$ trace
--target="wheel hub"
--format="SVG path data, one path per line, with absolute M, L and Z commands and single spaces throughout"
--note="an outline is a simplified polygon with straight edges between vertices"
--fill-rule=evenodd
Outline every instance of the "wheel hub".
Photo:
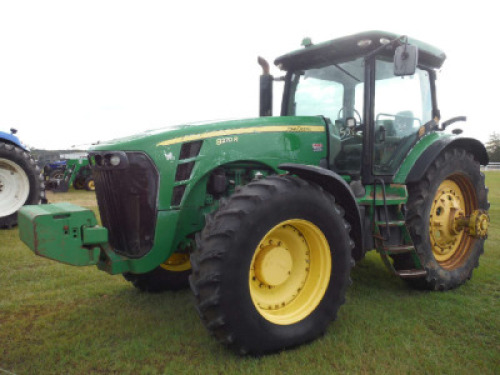
M 284 247 L 280 241 L 276 246 L 270 240 L 270 244 L 259 252 L 255 262 L 255 275 L 261 282 L 268 286 L 278 286 L 287 280 L 291 273 L 293 261 L 289 251 L 286 247 Z
M 469 234 L 476 238 L 486 238 L 487 234 L 488 234 L 489 222 L 490 221 L 489 216 L 486 211 L 482 210 L 475 210 L 468 221 Z
M 452 180 L 447 183 L 444 187 L 443 183 L 435 197 L 433 205 L 431 209 L 430 224 L 430 234 L 434 244 L 433 248 L 434 252 L 442 256 L 448 254 L 453 251 L 463 232 L 463 227 L 459 224 L 465 216 L 463 205 L 463 197 L 459 189 L 454 188 Z

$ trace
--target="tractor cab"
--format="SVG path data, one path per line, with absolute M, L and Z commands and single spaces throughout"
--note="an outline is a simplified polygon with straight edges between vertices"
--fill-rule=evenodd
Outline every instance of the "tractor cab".
M 392 178 L 409 151 L 422 136 L 437 128 L 439 117 L 435 93 L 435 70 L 440 68 L 445 59 L 445 53 L 424 43 L 385 32 L 374 31 L 357 34 L 314 45 L 307 38 L 303 44 L 305 48 L 280 57 L 274 63 L 286 72 L 281 116 L 322 116 L 328 125 L 329 135 L 329 148 L 327 167 L 340 175 L 346 175 L 353 179 L 361 178 L 364 184 L 372 183 L 375 178 L 380 178 L 387 182 L 392 182 Z

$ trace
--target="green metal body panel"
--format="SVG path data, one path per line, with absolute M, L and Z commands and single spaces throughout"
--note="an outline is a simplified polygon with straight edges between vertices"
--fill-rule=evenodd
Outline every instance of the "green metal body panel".
M 415 163 L 429 146 L 441 138 L 457 137 L 452 135 L 441 132 L 431 132 L 431 133 L 423 137 L 410 151 L 399 168 L 394 177 L 393 182 L 396 184 L 404 184 L 408 175 Z
M 92 265 L 97 264 L 101 250 L 99 244 L 108 243 L 107 229 L 97 226 L 97 221 L 93 212 L 69 203 L 60 203 L 49 205 L 32 205 L 24 206 L 19 212 L 18 220 L 21 240 L 38 255 L 64 263 L 79 266 Z

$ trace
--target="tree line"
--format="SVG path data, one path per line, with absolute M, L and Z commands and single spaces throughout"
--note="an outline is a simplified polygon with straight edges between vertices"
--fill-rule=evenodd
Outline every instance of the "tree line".
M 486 144 L 486 149 L 489 157 L 489 161 L 492 162 L 500 162 L 500 134 L 499 134 L 495 132 L 490 135 L 488 142 Z

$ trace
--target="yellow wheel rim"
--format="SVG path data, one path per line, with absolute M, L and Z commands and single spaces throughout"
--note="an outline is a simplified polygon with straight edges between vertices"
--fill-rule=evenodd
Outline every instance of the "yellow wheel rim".
M 458 223 L 466 217 L 469 217 L 478 206 L 475 191 L 469 180 L 461 175 L 452 175 L 442 182 L 437 191 L 432 204 L 430 214 L 429 231 L 432 250 L 434 257 L 441 267 L 448 269 L 455 269 L 462 265 L 467 258 L 474 240 Z
M 329 244 L 321 230 L 309 221 L 298 219 L 283 221 L 271 229 L 262 239 L 256 249 L 252 259 L 249 275 L 249 283 L 250 293 L 253 303 L 257 310 L 265 319 L 276 324 L 285 325 L 293 324 L 302 320 L 311 314 L 317 307 L 323 298 L 329 284 L 331 273 L 331 256 Z
M 191 269 L 190 259 L 189 254 L 185 253 L 173 253 L 169 259 L 160 265 L 163 269 L 174 272 L 180 272 L 185 271 Z
M 90 180 L 88 184 L 89 189 L 92 191 L 96 190 L 95 189 L 95 182 L 92 180 Z

